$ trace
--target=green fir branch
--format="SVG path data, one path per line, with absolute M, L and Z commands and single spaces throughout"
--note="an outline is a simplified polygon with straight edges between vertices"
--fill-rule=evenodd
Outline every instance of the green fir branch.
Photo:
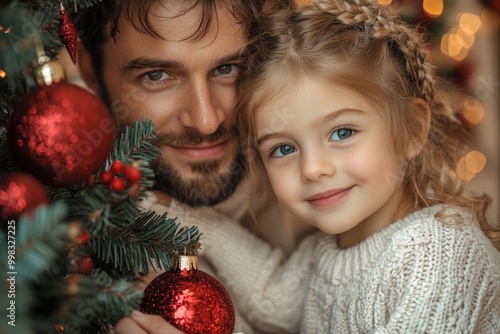
M 6 74 L 4 78 L 0 79 L 0 87 L 20 95 L 25 93 L 38 86 L 32 74 L 33 65 L 36 64 L 43 50 L 46 56 L 52 59 L 56 56 L 62 45 L 57 33 L 57 27 L 50 12 L 38 11 L 33 10 L 29 5 L 19 1 L 13 1 L 0 9 L 0 22 L 3 29 L 0 32 L 0 45 L 1 49 L 0 58 L 0 67 Z
M 93 235 L 108 235 L 111 228 L 117 228 L 121 226 L 125 226 L 134 220 L 137 213 L 136 201 L 133 197 L 129 196 L 127 192 L 121 193 L 116 193 L 111 190 L 100 185 L 95 185 L 84 190 L 81 197 L 67 199 L 70 207 L 70 216 L 74 219 L 80 221 L 85 228 Z
M 78 283 L 78 291 L 76 295 L 70 295 L 70 302 L 65 306 L 68 310 L 61 322 L 65 329 L 65 333 L 106 333 L 109 329 L 113 325 L 133 310 L 139 308 L 143 293 L 139 288 L 134 285 L 132 281 L 123 279 L 115 280 L 102 271 L 97 270 L 91 275 L 87 276 L 79 275 L 76 279 Z
M 66 10 L 75 12 L 79 9 L 90 7 L 98 3 L 102 2 L 102 0 L 62 0 L 58 1 L 36 0 L 25 0 L 25 2 L 29 4 L 32 8 L 36 8 L 37 10 L 41 10 L 49 12 L 58 11 L 60 4 L 62 3 L 66 9 Z
M 16 266 L 19 281 L 25 281 L 34 280 L 50 268 L 53 263 L 60 259 L 61 253 L 66 253 L 66 248 L 69 242 L 68 233 L 68 225 L 63 223 L 66 216 L 66 206 L 61 202 L 56 202 L 49 206 L 38 206 L 32 218 L 23 214 L 16 223 Z
M 5 130 L 4 132 L 0 126 L 0 178 L 4 177 L 6 175 L 10 172 L 14 171 L 16 169 L 13 162 L 7 142 L 7 134 Z
M 135 122 L 133 127 L 126 127 L 116 142 L 113 150 L 108 161 L 108 168 L 114 159 L 115 160 L 127 161 L 132 160 L 138 161 L 143 160 L 150 161 L 159 157 L 162 152 L 154 143 L 156 140 L 156 135 L 154 131 L 154 125 L 152 121 L 146 118 Z
M 64 270 L 66 257 L 60 254 L 67 254 L 68 236 L 68 225 L 63 222 L 66 213 L 64 204 L 60 201 L 48 206 L 38 206 L 32 216 L 23 215 L 15 221 L 15 242 L 14 265 L 7 262 L 0 262 L 0 267 L 3 273 L 14 272 L 15 280 L 15 291 L 16 321 L 15 326 L 10 326 L 9 333 L 28 333 L 36 327 L 40 330 L 34 332 L 45 332 L 51 328 L 52 324 L 46 318 L 53 315 L 58 305 L 62 303 L 63 297 L 61 291 L 63 286 L 60 282 L 59 264 L 63 263 Z M 3 251 L 5 242 L 10 240 L 0 232 L 0 254 L 8 254 Z M 3 297 L 8 297 L 8 291 L 0 291 L 0 305 L 5 305 L 8 301 Z M 0 290 L 7 286 L 0 283 Z M 39 322 L 33 319 L 39 317 Z
M 15 104 L 19 99 L 17 95 L 12 93 L 8 90 L 0 85 L 0 127 L 6 127 L 7 123 L 7 119 L 11 113 L 13 109 Z
M 177 253 L 190 252 L 194 254 L 200 237 L 197 227 L 185 228 L 179 228 L 180 224 L 176 222 L 176 218 L 168 218 L 166 213 L 160 215 L 151 211 L 152 212 L 141 213 L 132 224 L 124 228 L 115 229 L 111 236 L 94 238 L 89 242 L 89 246 L 99 258 L 108 263 L 113 265 L 120 271 L 132 271 L 137 274 L 141 272 L 148 273 L 151 265 L 166 269 L 171 267 L 171 258 Z

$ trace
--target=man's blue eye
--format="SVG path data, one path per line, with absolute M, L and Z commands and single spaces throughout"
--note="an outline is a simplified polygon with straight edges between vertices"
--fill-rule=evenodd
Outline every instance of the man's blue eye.
M 221 75 L 225 76 L 230 75 L 235 75 L 239 73 L 239 66 L 232 64 L 228 64 L 226 65 L 222 65 L 216 68 L 215 70 L 215 74 L 217 75 Z
M 354 130 L 346 128 L 342 128 L 337 130 L 336 130 L 332 133 L 331 138 L 334 141 L 340 141 L 344 140 L 348 138 L 354 134 Z
M 148 80 L 153 81 L 158 81 L 166 78 L 166 74 L 164 71 L 160 70 L 155 70 L 153 71 L 148 72 L 144 75 L 146 76 Z
M 271 156 L 278 157 L 286 156 L 287 155 L 292 153 L 296 151 L 296 149 L 291 145 L 286 144 L 277 147 L 271 152 Z

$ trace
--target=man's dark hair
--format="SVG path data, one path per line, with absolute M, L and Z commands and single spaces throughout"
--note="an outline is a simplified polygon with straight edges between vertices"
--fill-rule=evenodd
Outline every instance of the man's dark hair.
M 137 31 L 142 32 L 161 38 L 149 21 L 149 14 L 152 7 L 158 0 L 105 0 L 86 9 L 81 9 L 72 16 L 80 39 L 90 54 L 96 71 L 101 72 L 102 68 L 101 46 L 113 37 L 120 31 L 119 23 L 122 18 L 128 20 Z M 217 20 L 215 9 L 219 6 L 226 6 L 233 15 L 237 22 L 245 25 L 247 37 L 252 38 L 257 33 L 260 16 L 267 10 L 273 10 L 288 4 L 289 0 L 170 0 L 174 1 L 185 1 L 192 4 L 176 15 L 182 16 L 198 6 L 202 8 L 202 16 L 197 30 L 186 39 L 201 39 L 209 30 L 213 22 Z

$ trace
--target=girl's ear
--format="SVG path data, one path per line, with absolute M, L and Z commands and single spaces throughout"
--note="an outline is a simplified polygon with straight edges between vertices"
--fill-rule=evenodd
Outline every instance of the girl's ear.
M 412 139 L 407 149 L 406 153 L 406 157 L 410 159 L 418 155 L 421 151 L 423 147 L 427 142 L 430 128 L 431 114 L 430 107 L 423 99 L 419 98 L 415 98 L 412 102 L 414 108 L 415 116 L 412 131 Z
M 78 58 L 78 63 L 81 76 L 86 86 L 98 95 L 102 92 L 100 91 L 100 87 L 94 68 L 91 55 L 83 44 L 79 41 L 77 50 Z

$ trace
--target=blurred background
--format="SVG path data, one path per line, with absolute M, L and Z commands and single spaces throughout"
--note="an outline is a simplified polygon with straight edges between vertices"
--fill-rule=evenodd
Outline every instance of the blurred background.
M 470 181 L 469 188 L 476 193 L 486 193 L 494 199 L 488 214 L 489 218 L 500 225 L 500 182 L 499 178 L 500 134 L 500 119 L 499 115 L 500 103 L 500 0 L 376 0 L 383 6 L 396 5 L 402 16 L 410 22 L 425 28 L 429 45 L 439 75 L 452 83 L 452 95 L 461 107 L 463 116 L 470 129 L 474 147 L 469 153 L 462 158 L 456 168 L 457 177 Z M 79 77 L 78 71 L 64 49 L 60 56 L 67 69 L 68 81 L 83 85 Z M 295 0 L 302 5 L 308 0 Z

